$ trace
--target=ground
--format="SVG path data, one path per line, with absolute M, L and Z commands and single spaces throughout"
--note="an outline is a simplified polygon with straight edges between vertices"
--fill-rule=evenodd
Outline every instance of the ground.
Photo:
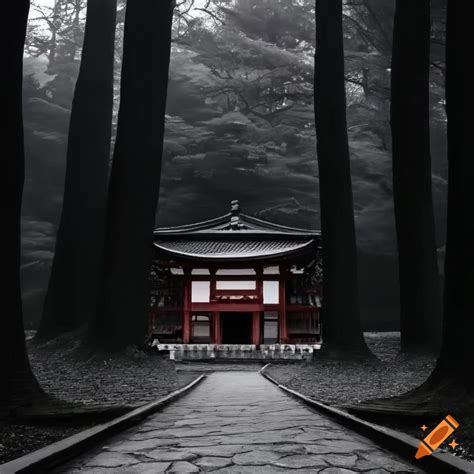
M 41 384 L 46 391 L 64 400 L 132 406 L 136 406 L 157 398 L 186 384 L 196 377 L 196 370 L 211 371 L 221 367 L 211 364 L 176 364 L 164 357 L 147 355 L 134 350 L 119 357 L 105 357 L 99 354 L 91 357 L 78 349 L 77 337 L 66 337 L 47 344 L 39 344 L 29 341 L 29 352 L 33 368 Z M 423 382 L 430 375 L 435 363 L 435 356 L 421 355 L 407 357 L 398 354 L 399 338 L 398 333 L 367 333 L 366 337 L 370 347 L 380 360 L 362 365 L 347 361 L 329 362 L 316 359 L 312 364 L 303 363 L 276 365 L 270 367 L 270 374 L 282 383 L 323 402 L 338 404 L 401 394 Z M 62 425 L 44 424 L 29 424 L 0 426 L 0 463 L 27 453 L 83 429 L 89 425 L 70 422 Z M 226 369 L 241 370 L 245 368 L 256 371 L 260 365 L 254 363 L 248 366 L 240 364 L 233 366 L 225 365 Z M 414 434 L 418 427 L 411 429 L 401 426 L 394 426 Z M 463 435 L 463 444 L 460 449 L 465 449 L 467 437 Z M 468 420 L 463 419 L 464 426 L 468 426 Z
M 435 365 L 436 359 L 434 355 L 430 354 L 404 355 L 399 353 L 400 341 L 399 332 L 388 332 L 384 333 L 365 333 L 366 340 L 371 350 L 377 357 L 372 361 L 367 361 L 340 359 L 318 359 L 317 353 L 313 363 L 295 365 L 273 364 L 267 372 L 281 383 L 324 403 L 339 405 L 375 398 L 381 398 L 399 395 L 422 384 L 431 373 Z
M 435 354 L 403 354 L 399 353 L 400 341 L 400 334 L 396 332 L 365 333 L 365 338 L 376 359 L 371 361 L 339 359 L 341 360 L 317 358 L 310 363 L 296 365 L 282 364 L 273 364 L 267 369 L 267 373 L 284 385 L 319 401 L 344 409 L 344 406 L 366 400 L 394 397 L 405 393 L 421 385 L 428 378 L 435 366 L 436 358 Z M 461 443 L 453 453 L 466 459 L 474 460 L 474 416 L 472 404 L 467 408 L 458 404 L 456 400 L 451 398 L 442 400 L 448 414 L 456 415 L 462 425 L 456 432 L 456 441 Z M 377 418 L 374 422 L 402 431 L 421 439 L 428 434 L 420 430 L 421 424 L 426 424 L 431 431 L 441 420 L 437 418 L 420 420 L 407 418 L 399 419 L 389 417 L 384 419 Z
M 194 374 L 186 372 L 180 374 L 176 371 L 174 363 L 165 356 L 148 355 L 138 351 L 130 351 L 120 356 L 113 357 L 109 355 L 97 354 L 91 356 L 79 348 L 79 334 L 56 339 L 48 343 L 38 344 L 29 339 L 28 347 L 32 368 L 42 388 L 48 393 L 64 401 L 113 406 L 138 406 L 165 395 L 185 385 L 195 378 Z M 0 463 L 13 459 L 89 427 L 92 421 L 82 422 L 77 419 L 61 423 L 30 423 L 0 424 Z

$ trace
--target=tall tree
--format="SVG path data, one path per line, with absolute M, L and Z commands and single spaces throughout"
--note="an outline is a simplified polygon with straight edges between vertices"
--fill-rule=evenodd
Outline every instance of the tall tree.
M 142 0 L 127 2 L 125 22 L 123 61 L 121 79 L 121 98 L 116 142 L 109 188 L 106 229 L 104 272 L 97 313 L 89 333 L 90 342 L 109 350 L 119 349 L 129 345 L 143 343 L 146 331 L 147 311 L 149 304 L 149 275 L 152 247 L 152 237 L 159 194 L 171 39 L 171 32 L 174 0 Z
M 102 259 L 107 186 L 109 170 L 113 101 L 113 87 L 114 47 L 117 0 L 88 0 L 86 25 L 80 70 L 76 85 L 72 106 L 69 131 L 64 198 L 61 218 L 57 236 L 54 260 L 41 323 L 38 333 L 38 337 L 51 337 L 79 326 L 90 318 L 96 306 Z
M 393 170 L 393 189 L 399 260 L 401 346 L 402 350 L 415 350 L 428 346 L 435 347 L 437 342 L 439 299 L 437 262 L 431 176 L 429 75 L 430 71 L 430 0 L 420 0 L 414 3 L 407 0 L 397 0 L 394 22 L 393 45 L 391 75 L 391 115 Z
M 316 0 L 316 40 L 314 93 L 315 97 L 315 116 L 320 187 L 321 225 L 323 250 L 322 249 L 324 274 L 323 285 L 324 302 L 323 319 L 325 340 L 328 346 L 345 351 L 368 351 L 361 328 L 358 295 L 356 240 L 355 232 L 350 164 L 346 118 L 346 106 L 342 17 L 342 0 Z
M 465 47 L 473 41 L 470 32 L 470 19 L 473 12 L 472 4 L 466 6 L 455 0 L 448 0 L 447 15 L 446 78 L 446 107 L 448 119 L 448 218 L 446 251 L 443 326 L 443 344 L 434 377 L 435 381 L 440 374 L 444 382 L 453 379 L 469 390 L 471 395 L 466 401 L 472 401 L 474 382 L 473 372 L 469 365 L 474 355 L 472 336 L 474 332 L 474 302 L 471 291 L 474 287 L 474 200 L 473 192 L 474 172 L 474 160 L 472 156 L 472 133 L 473 127 L 472 112 L 474 103 L 469 76 L 466 71 Z M 459 391 L 459 397 L 464 395 Z
M 2 303 L 5 312 L 0 319 L 0 378 L 2 385 L 0 392 L 0 407 L 1 411 L 41 393 L 40 389 L 30 367 L 26 350 L 23 324 L 20 279 L 20 242 L 21 238 L 20 227 L 21 209 L 24 178 L 24 152 L 22 103 L 23 51 L 29 7 L 29 0 L 20 0 L 4 5 L 10 26 L 3 59 L 4 66 L 1 91 L 1 101 L 6 120 L 2 127 L 2 145 L 8 152 L 3 161 L 5 179 L 2 187 L 4 194 L 2 200 L 5 204 L 2 219 L 4 227 L 3 235 L 5 249 L 3 261 Z

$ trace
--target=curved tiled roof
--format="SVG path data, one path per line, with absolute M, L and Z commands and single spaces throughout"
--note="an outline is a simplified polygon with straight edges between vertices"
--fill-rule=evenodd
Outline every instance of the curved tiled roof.
M 266 239 L 262 240 L 248 239 L 229 240 L 187 239 L 182 239 L 184 238 L 155 242 L 155 246 L 168 254 L 181 257 L 205 259 L 241 259 L 264 258 L 283 256 L 299 253 L 310 247 L 315 242 L 314 239 Z
M 264 221 L 240 212 L 238 201 L 232 201 L 231 206 L 231 212 L 210 220 L 173 227 L 161 228 L 156 229 L 154 233 L 154 246 L 168 256 L 192 259 L 219 260 L 228 259 L 232 260 L 265 259 L 277 257 L 283 257 L 300 254 L 313 250 L 320 242 L 320 232 L 314 230 L 294 228 Z

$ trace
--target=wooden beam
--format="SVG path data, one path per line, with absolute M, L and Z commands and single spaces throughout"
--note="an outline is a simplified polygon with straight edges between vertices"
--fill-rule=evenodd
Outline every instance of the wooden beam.
M 191 312 L 215 312 L 213 311 L 222 312 L 251 312 L 258 311 L 260 312 L 264 310 L 264 305 L 255 303 L 192 303 L 191 308 Z
M 222 344 L 221 330 L 220 317 L 220 313 L 218 312 L 213 312 L 212 314 L 213 328 L 212 343 L 217 344 Z
M 218 281 L 256 281 L 258 275 L 216 275 L 215 278 Z M 280 276 L 276 274 L 272 274 L 264 275 L 262 274 L 260 278 L 266 281 L 278 281 Z M 211 275 L 192 275 L 192 279 L 195 281 L 207 281 L 211 280 Z
M 260 343 L 260 327 L 261 313 L 259 312 L 253 312 L 252 315 L 252 344 L 254 344 L 258 346 Z
M 240 303 L 221 302 L 217 303 L 192 303 L 191 308 L 192 312 L 211 312 L 215 311 L 222 312 L 243 312 L 266 311 L 275 311 L 275 312 L 279 310 L 279 305 L 275 304 L 245 303 Z M 311 306 L 311 310 L 315 310 L 318 308 L 312 308 Z M 166 310 L 162 311 L 166 313 Z M 308 311 L 310 310 L 308 307 Z
M 263 271 L 261 267 L 257 267 L 256 270 L 257 279 L 256 284 L 257 295 L 260 302 L 263 303 Z M 274 275 L 277 276 L 278 278 L 278 275 Z
M 191 337 L 191 325 L 192 303 L 192 290 L 191 285 L 192 283 L 190 270 L 185 270 L 184 282 L 183 289 L 183 309 L 182 338 L 184 344 L 189 344 Z
M 216 297 L 216 270 L 213 266 L 209 268 L 210 275 L 211 276 L 207 277 L 210 281 L 210 301 L 214 301 Z M 193 280 L 196 280 L 195 275 L 193 275 Z M 203 281 L 208 281 L 204 279 Z
M 257 289 L 252 290 L 250 289 L 216 289 L 215 292 L 215 296 L 243 296 L 247 295 L 256 296 L 260 293 Z
M 199 268 L 208 268 L 212 265 L 219 269 L 244 269 L 251 268 L 258 264 L 266 266 L 291 265 L 305 266 L 314 259 L 315 251 L 314 247 L 310 247 L 307 253 L 299 255 L 291 255 L 286 257 L 272 257 L 268 258 L 254 257 L 242 260 L 238 259 L 229 259 L 225 260 L 215 259 L 187 259 L 176 257 L 170 257 L 157 251 L 154 259 L 160 266 L 167 267 L 196 269 Z
M 288 341 L 287 323 L 286 300 L 286 268 L 281 267 L 280 270 L 281 278 L 279 281 L 279 337 L 280 343 L 287 343 Z

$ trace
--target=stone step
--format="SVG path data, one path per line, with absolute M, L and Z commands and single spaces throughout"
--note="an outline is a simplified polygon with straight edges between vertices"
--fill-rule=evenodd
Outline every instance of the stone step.
M 176 360 L 232 359 L 241 360 L 241 359 L 260 360 L 300 360 L 312 358 L 314 351 L 320 350 L 321 344 L 308 345 L 306 344 L 270 344 L 257 346 L 249 344 L 172 344 L 161 344 L 155 340 L 151 345 L 151 347 L 161 353 L 169 351 L 171 359 Z

